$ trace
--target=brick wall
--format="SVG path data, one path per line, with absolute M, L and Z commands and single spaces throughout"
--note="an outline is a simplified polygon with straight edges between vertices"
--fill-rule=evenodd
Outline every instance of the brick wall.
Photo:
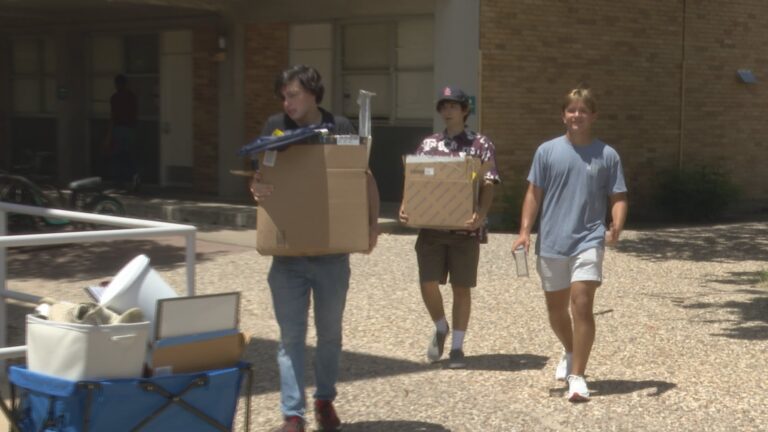
M 193 125 L 194 152 L 193 165 L 195 190 L 203 193 L 214 194 L 218 193 L 218 150 L 219 142 L 218 63 L 213 61 L 212 57 L 216 50 L 218 33 L 214 27 L 200 27 L 193 30 Z
M 618 150 L 624 162 L 633 214 L 646 211 L 656 172 L 677 165 L 680 151 L 681 91 L 683 23 L 683 0 L 649 0 L 642 2 L 599 0 L 584 0 L 580 2 L 523 0 L 483 0 L 481 4 L 482 96 L 482 130 L 496 141 L 499 164 L 508 181 L 504 188 L 522 188 L 534 150 L 541 142 L 563 133 L 559 106 L 563 94 L 584 80 L 598 93 L 600 117 L 596 126 L 598 135 Z M 766 164 L 767 122 L 761 119 L 759 107 L 765 107 L 768 82 L 749 87 L 736 81 L 736 68 L 750 68 L 767 81 L 768 77 L 760 72 L 768 63 L 768 56 L 756 49 L 768 43 L 768 5 L 758 0 L 723 2 L 704 0 L 687 0 L 687 37 L 683 164 L 705 163 L 718 164 L 729 170 L 751 198 L 768 201 L 768 181 L 753 181 Z
M 744 206 L 765 208 L 768 203 L 768 144 L 768 62 L 768 3 L 762 0 L 736 0 L 725 2 L 706 0 L 689 0 L 687 18 L 686 91 L 683 160 L 690 164 L 706 164 L 722 168 L 740 185 L 744 193 Z M 747 85 L 738 79 L 736 72 L 740 68 L 751 69 L 758 79 L 758 84 Z
M 274 78 L 279 72 L 288 66 L 289 58 L 289 25 L 284 23 L 255 23 L 249 25 L 246 30 L 245 52 L 245 89 L 246 93 L 245 122 L 245 135 L 248 140 L 258 137 L 265 121 L 270 115 L 282 110 L 281 105 L 278 99 L 274 96 L 273 89 Z

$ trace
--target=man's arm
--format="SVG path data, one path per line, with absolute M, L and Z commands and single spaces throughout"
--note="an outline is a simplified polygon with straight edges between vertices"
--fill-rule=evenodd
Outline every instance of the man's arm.
M 543 190 L 529 182 L 529 185 L 524 198 L 522 210 L 519 235 L 511 247 L 513 251 L 522 245 L 528 252 L 530 245 L 530 234 L 536 219 L 541 202 L 543 198 Z
M 610 195 L 611 211 L 612 220 L 611 225 L 606 233 L 606 246 L 614 246 L 618 241 L 625 222 L 628 210 L 627 194 L 626 192 L 622 192 Z
M 478 209 L 473 215 L 472 219 L 466 222 L 468 229 L 473 230 L 480 228 L 483 224 L 492 205 L 494 193 L 494 183 L 490 180 L 483 180 L 479 193 L 478 202 Z

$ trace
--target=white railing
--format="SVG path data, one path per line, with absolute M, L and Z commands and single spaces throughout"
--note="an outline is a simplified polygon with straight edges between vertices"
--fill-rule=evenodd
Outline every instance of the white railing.
M 186 246 L 186 277 L 187 295 L 192 296 L 195 290 L 195 240 L 196 230 L 194 226 L 130 218 L 37 207 L 0 202 L 0 302 L 0 359 L 25 356 L 26 346 L 7 347 L 7 334 L 6 299 L 10 298 L 27 302 L 35 303 L 41 300 L 39 296 L 7 289 L 6 281 L 7 275 L 7 258 L 6 249 L 10 247 L 63 244 L 132 239 L 165 236 L 184 236 Z M 120 229 L 16 235 L 7 235 L 7 213 L 23 214 L 41 217 L 61 219 L 120 227 Z

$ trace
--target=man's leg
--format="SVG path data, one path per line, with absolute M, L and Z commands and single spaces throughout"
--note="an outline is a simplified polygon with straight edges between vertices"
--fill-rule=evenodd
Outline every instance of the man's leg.
M 429 281 L 420 283 L 422 298 L 426 308 L 434 323 L 446 318 L 445 317 L 445 312 L 443 304 L 443 299 L 439 287 L 438 281 Z
M 572 374 L 582 376 L 584 376 L 587 364 L 594 340 L 596 330 L 593 312 L 593 308 L 595 293 L 601 282 L 593 281 L 576 281 L 571 284 L 570 294 L 570 305 L 573 318 L 573 351 Z
M 563 346 L 566 353 L 572 353 L 574 348 L 573 333 L 571 319 L 569 312 L 570 294 L 571 289 L 567 288 L 556 291 L 549 291 L 545 292 L 545 297 L 549 321 L 551 328 Z
M 280 342 L 277 356 L 280 373 L 281 409 L 284 416 L 298 416 L 303 417 L 305 411 L 304 374 L 305 343 L 307 327 L 307 319 L 309 304 L 310 282 L 307 278 L 307 266 L 305 258 L 279 257 L 274 257 L 269 273 L 268 280 L 272 296 L 275 316 L 280 329 Z
M 340 355 L 342 351 L 343 327 L 343 316 L 349 284 L 350 276 L 349 255 L 339 255 L 310 258 L 313 268 L 313 287 L 314 311 L 317 336 L 317 350 L 315 360 L 315 368 L 317 388 L 314 397 L 319 400 L 333 401 L 336 396 L 336 384 L 338 377 Z
M 453 297 L 452 320 L 454 331 L 458 330 L 464 332 L 467 330 L 471 311 L 471 289 L 466 287 L 460 286 L 452 285 Z

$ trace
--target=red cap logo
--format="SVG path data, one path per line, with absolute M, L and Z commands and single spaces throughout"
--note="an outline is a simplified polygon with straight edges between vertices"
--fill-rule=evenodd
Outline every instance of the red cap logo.
M 443 95 L 446 96 L 451 96 L 451 91 L 450 87 L 445 87 L 443 91 Z

